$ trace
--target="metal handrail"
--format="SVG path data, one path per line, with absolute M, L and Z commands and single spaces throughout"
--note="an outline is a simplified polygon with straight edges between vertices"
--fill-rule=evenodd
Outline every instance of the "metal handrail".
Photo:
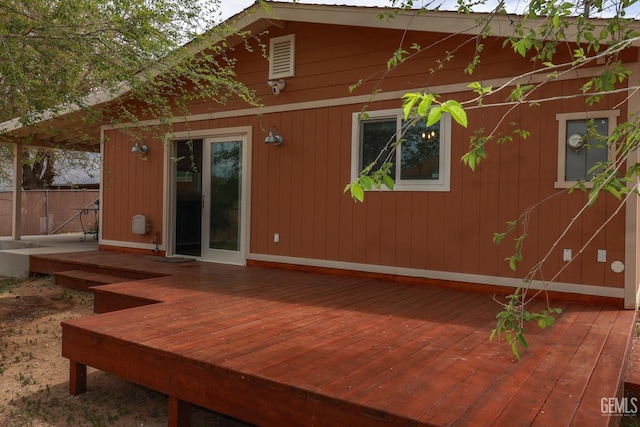
M 67 220 L 62 224 L 47 234 L 51 235 L 55 233 L 61 229 L 70 222 L 77 217 L 82 214 L 84 209 L 88 209 L 91 205 L 95 205 L 99 200 L 99 198 L 97 198 L 84 207 L 84 208 L 73 215 Z

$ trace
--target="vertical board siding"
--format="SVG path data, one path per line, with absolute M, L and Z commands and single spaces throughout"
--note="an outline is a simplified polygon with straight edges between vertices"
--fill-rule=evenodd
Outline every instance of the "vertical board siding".
M 139 141 L 141 145 L 145 144 L 150 148 L 147 156 L 131 152 L 131 148 L 134 144 L 124 132 L 114 131 L 106 131 L 107 139 L 104 144 L 105 168 L 103 186 L 103 200 L 102 205 L 103 213 L 102 236 L 104 240 L 110 240 L 149 244 L 153 241 L 155 232 L 161 233 L 163 220 L 163 167 L 165 147 L 160 140 L 144 137 Z M 131 228 L 131 220 L 135 214 L 143 214 L 151 225 L 151 230 L 143 235 L 133 234 Z
M 395 265 L 399 267 L 410 268 L 411 266 L 413 252 L 411 246 L 414 230 L 412 226 L 413 217 L 414 217 L 412 205 L 413 194 L 409 192 L 396 193 L 396 205 L 392 206 L 395 210 L 395 215 L 391 218 L 395 218 L 395 233 L 393 237 L 396 245 L 395 260 Z M 423 242 L 427 242 L 424 238 L 419 240 Z M 391 221 L 390 217 L 387 221 Z
M 306 173 L 312 173 L 316 178 L 314 196 L 314 209 L 312 222 L 313 234 L 313 239 L 312 258 L 319 259 L 326 259 L 327 249 L 327 241 L 325 221 L 334 214 L 327 211 L 328 177 L 335 169 L 330 165 L 328 154 L 328 130 L 332 125 L 329 121 L 329 113 L 328 109 L 322 109 L 317 111 L 316 118 L 316 124 L 313 135 L 315 152 L 314 170 Z
M 520 109 L 516 111 L 515 118 L 518 128 L 530 132 L 529 136 L 525 138 L 515 135 L 513 141 L 507 144 L 516 144 L 519 148 L 517 164 L 519 165 L 518 170 L 517 182 L 519 190 L 518 197 L 517 214 L 520 215 L 538 204 L 541 196 L 541 189 L 553 184 L 553 180 L 547 184 L 541 184 L 540 178 L 544 164 L 551 163 L 553 167 L 549 169 L 549 173 L 555 173 L 555 165 L 552 164 L 557 155 L 543 157 L 541 153 L 543 152 L 545 143 L 551 148 L 552 144 L 557 150 L 557 138 L 552 139 L 550 134 L 556 127 L 546 125 L 548 119 L 543 119 L 540 109 Z M 540 226 L 540 208 L 535 208 L 526 219 L 527 223 L 518 228 L 521 233 L 526 233 L 528 237 L 522 248 L 523 260 L 518 268 L 522 274 L 528 274 L 539 259 L 539 251 L 544 250 L 540 244 L 539 237 L 541 233 Z M 542 136 L 540 129 L 551 128 Z M 503 230 L 506 224 L 501 224 Z M 513 240 L 509 239 L 509 244 Z
M 343 194 L 337 201 L 338 210 L 333 210 L 339 213 L 339 243 L 338 260 L 353 260 L 354 246 L 355 246 L 352 234 L 353 226 L 353 219 L 356 214 L 355 211 L 358 206 L 353 202 L 348 194 Z M 340 171 L 339 175 L 340 181 L 337 185 L 338 189 L 344 183 L 348 183 L 351 179 L 351 125 L 351 114 L 357 109 L 353 107 L 338 107 L 341 118 L 341 128 L 339 157 Z
M 395 252 L 395 245 L 388 248 L 382 247 L 381 241 L 381 237 L 383 230 L 387 225 L 383 220 L 381 214 L 381 208 L 383 195 L 379 192 L 374 191 L 368 195 L 364 205 L 366 212 L 363 218 L 365 225 L 365 235 L 361 237 L 365 245 L 365 254 L 364 263 L 375 265 L 380 264 L 381 252 Z M 385 194 L 384 203 L 394 204 L 394 196 Z
M 438 242 L 428 236 L 429 224 L 433 224 L 438 212 L 442 211 L 443 207 L 435 203 L 430 205 L 428 195 L 420 193 L 406 193 L 411 195 L 408 206 L 411 213 L 409 225 L 410 241 L 409 249 L 410 255 L 410 268 L 431 268 L 435 269 L 442 268 L 438 264 L 437 256 L 440 251 Z M 432 246 L 436 248 L 432 256 L 428 257 L 429 247 Z M 430 266 L 425 265 L 425 259 L 431 262 Z M 398 209 L 406 209 L 406 207 L 400 205 Z
M 326 246 L 325 253 L 326 259 L 330 259 L 335 260 L 340 259 L 340 245 L 341 241 L 340 224 L 340 209 L 336 210 L 335 207 L 340 205 L 340 200 L 349 196 L 335 190 L 344 187 L 343 171 L 349 168 L 350 157 L 346 157 L 342 155 L 342 149 L 344 138 L 342 138 L 343 129 L 345 128 L 340 108 L 333 108 L 328 110 L 327 123 L 327 144 L 326 161 L 327 167 L 325 179 L 326 185 L 326 203 L 322 208 L 324 215 L 323 223 L 326 236 Z
M 292 195 L 290 207 L 284 206 L 283 209 L 290 209 L 291 224 L 288 237 L 287 235 L 280 236 L 291 240 L 289 256 L 301 256 L 304 250 L 303 248 L 302 235 L 306 220 L 301 213 L 304 207 L 304 197 L 309 195 L 310 191 L 305 188 L 303 180 L 304 172 L 304 164 L 302 160 L 304 155 L 304 136 L 305 114 L 301 111 L 296 111 L 291 114 L 293 118 L 292 122 L 290 142 L 284 148 L 291 151 L 291 162 L 289 167 L 291 168 L 291 175 L 289 183 L 284 183 Z M 287 188 L 281 188 L 280 191 L 287 191 Z
M 254 159 L 255 185 L 265 186 L 265 178 L 270 188 L 278 188 L 281 195 L 285 193 L 292 195 L 289 204 L 280 203 L 277 229 L 281 231 L 281 241 L 291 241 L 287 256 L 460 272 L 520 277 L 527 273 L 534 262 L 546 255 L 570 219 L 586 201 L 585 196 L 578 193 L 556 197 L 533 211 L 526 231 L 529 236 L 524 247 L 526 259 L 518 273 L 513 273 L 504 259 L 515 252 L 513 240 L 517 234 L 508 237 L 500 247 L 493 244 L 492 235 L 505 229 L 507 221 L 516 220 L 522 210 L 534 205 L 542 198 L 561 191 L 553 189 L 557 150 L 556 126 L 541 127 L 547 131 L 526 141 L 516 140 L 506 144 L 493 146 L 489 158 L 473 173 L 458 162 L 465 147 L 461 144 L 453 150 L 451 192 L 445 193 L 413 192 L 369 192 L 364 204 L 358 204 L 342 193 L 345 182 L 332 179 L 336 175 L 348 176 L 350 148 L 343 148 L 339 161 L 325 153 L 326 136 L 317 130 L 337 112 L 311 110 L 295 113 L 300 116 L 293 122 L 304 126 L 306 130 L 292 130 L 292 135 L 303 135 L 302 147 L 292 148 L 291 158 L 280 153 L 279 169 L 298 168 L 290 182 L 274 181 L 261 175 L 263 159 Z M 601 265 L 585 267 L 577 260 L 560 277 L 566 282 L 578 281 L 596 285 L 613 284 L 604 278 Z M 538 112 L 522 120 L 522 127 L 535 126 L 542 120 L 555 120 L 554 113 L 542 118 Z M 568 235 L 573 246 L 583 241 L 584 219 Z M 601 222 L 604 214 L 596 205 L 593 218 L 587 217 L 593 224 Z M 269 240 L 273 234 L 256 228 L 251 233 Z M 545 268 L 540 279 L 548 279 L 556 272 Z M 308 149 L 307 143 L 316 134 L 316 149 Z M 289 237 L 284 231 L 289 221 L 282 218 L 290 218 L 291 225 Z M 545 169 L 553 175 L 542 179 L 539 175 Z M 348 114 L 342 114 L 342 121 L 351 126 Z M 541 141 L 555 141 L 546 148 Z M 284 158 L 293 163 L 289 167 L 283 163 Z M 259 253 L 277 254 L 281 253 L 255 250 Z M 544 151 L 550 159 L 541 160 Z M 327 226 L 334 221 L 338 225 L 333 228 Z M 564 264 L 555 262 L 556 270 Z M 351 141 L 344 141 L 342 146 L 347 147 Z M 343 173 L 333 173 L 338 167 Z M 550 257 L 562 254 L 558 251 Z M 344 108 L 332 107 L 337 111 Z M 454 138 L 458 144 L 461 138 Z
M 300 131 L 301 139 L 292 141 L 292 143 L 301 145 L 301 153 L 302 157 L 299 160 L 302 166 L 301 175 L 297 177 L 302 183 L 302 190 L 299 196 L 302 202 L 301 210 L 298 214 L 302 219 L 302 225 L 300 230 L 301 246 L 300 255 L 305 258 L 313 258 L 314 232 L 314 226 L 313 222 L 314 218 L 316 193 L 316 182 L 322 181 L 324 177 L 324 172 L 316 168 L 315 144 L 322 144 L 322 141 L 316 138 L 316 119 L 317 111 L 311 110 L 304 113 L 302 121 L 299 125 L 303 128 Z
M 277 254 L 279 251 L 279 245 L 274 242 L 273 234 L 280 233 L 280 217 L 286 210 L 282 208 L 285 197 L 280 187 L 289 181 L 285 178 L 283 179 L 281 171 L 289 171 L 290 162 L 286 161 L 288 150 L 283 150 L 285 145 L 278 146 L 263 143 L 266 153 L 266 161 L 261 171 L 267 175 L 268 186 L 263 186 L 261 190 L 266 197 L 267 209 L 258 214 L 264 215 L 267 229 L 265 246 L 268 252 Z M 287 132 L 281 128 L 283 114 L 276 114 L 269 122 L 277 127 L 279 132 Z M 287 143 L 292 143 L 285 137 Z M 262 204 L 258 206 L 266 206 Z
M 555 189 L 558 150 L 556 113 L 585 111 L 584 99 L 555 100 L 536 107 L 468 108 L 469 129 L 452 124 L 450 192 L 368 192 L 364 204 L 354 202 L 342 191 L 350 180 L 352 113 L 363 110 L 363 104 L 329 106 L 217 119 L 188 123 L 189 129 L 218 129 L 233 126 L 251 126 L 253 130 L 252 152 L 250 253 L 515 278 L 524 277 L 538 260 L 551 253 L 541 273 L 534 278 L 547 281 L 563 267 L 562 248 L 572 248 L 575 256 L 587 237 L 616 207 L 616 201 L 604 195 L 588 217 L 579 220 L 554 248 L 554 242 L 586 200 L 586 195 Z M 462 58 L 475 48 L 465 35 L 442 40 L 438 35 L 409 33 L 342 26 L 291 23 L 282 29 L 272 27 L 269 37 L 296 33 L 296 77 L 287 78 L 286 90 L 274 97 L 267 85 L 267 61 L 256 53 L 251 54 L 238 49 L 236 72 L 268 107 L 368 94 L 377 86 L 384 91 L 424 89 L 424 85 L 436 86 L 470 79 L 462 73 L 467 64 Z M 110 240 L 148 243 L 162 222 L 163 208 L 161 143 L 156 140 L 144 140 L 152 149 L 146 161 L 129 152 L 133 142 L 123 133 L 109 130 L 105 150 L 105 201 L 103 237 Z M 582 254 L 556 280 L 622 288 L 624 276 L 610 272 L 610 261 L 624 258 L 624 213 L 618 215 Z M 531 63 L 501 49 L 501 41 L 488 38 L 483 62 L 473 78 L 486 79 L 514 74 L 531 68 Z M 514 253 L 514 232 L 498 246 L 491 241 L 494 233 L 501 232 L 526 209 L 537 204 L 528 221 L 527 239 L 523 248 L 524 261 L 515 273 L 504 260 Z M 491 132 L 505 112 L 508 116 L 488 146 L 489 157 L 473 172 L 460 161 L 476 128 Z M 439 52 L 426 54 L 387 73 L 386 62 L 404 35 L 407 41 L 438 45 Z M 574 93 L 584 81 L 561 81 L 545 84 L 541 89 L 542 98 Z M 154 227 L 150 235 L 136 236 L 130 232 L 130 221 L 135 212 L 147 215 Z M 233 99 L 225 106 L 199 100 L 192 108 L 193 114 L 248 107 Z M 516 136 L 508 143 L 496 144 L 496 138 L 511 134 L 515 127 L 530 130 L 531 136 L 525 140 Z M 285 139 L 281 147 L 263 143 L 271 126 L 276 126 Z M 457 49 L 453 59 L 445 62 L 443 72 L 428 72 L 444 51 Z M 378 101 L 373 98 L 368 110 L 399 108 L 402 100 Z M 615 108 L 624 98 L 616 94 L 595 109 Z M 608 264 L 594 263 L 598 247 L 608 249 Z M 442 98 L 469 99 L 466 93 L 449 93 Z M 347 88 L 360 79 L 368 79 L 351 94 Z M 280 243 L 274 243 L 274 233 L 280 234 Z M 176 129 L 186 130 L 186 125 L 176 124 Z
M 278 215 L 274 220 L 273 231 L 287 236 L 290 235 L 290 228 L 292 220 L 290 209 L 283 209 L 282 207 L 290 206 L 292 199 L 298 197 L 291 191 L 282 191 L 278 189 L 273 189 L 279 193 L 279 204 Z M 292 184 L 292 153 L 288 146 L 292 141 L 287 139 L 279 148 L 270 147 L 270 152 L 279 159 L 277 174 L 278 173 L 279 185 L 288 185 Z M 288 139 L 292 133 L 292 116 L 289 114 L 282 114 L 278 117 L 280 130 Z M 289 255 L 291 251 L 291 239 L 287 238 L 285 239 L 281 238 L 279 243 L 274 249 L 278 255 Z

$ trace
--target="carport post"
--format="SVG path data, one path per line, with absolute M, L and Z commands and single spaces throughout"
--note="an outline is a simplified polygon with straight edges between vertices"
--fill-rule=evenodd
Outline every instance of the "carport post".
M 15 143 L 14 148 L 13 177 L 14 175 L 13 184 L 13 201 L 12 224 L 12 240 L 21 240 L 21 229 L 22 223 L 21 218 L 22 196 L 22 165 L 23 161 L 22 148 L 21 144 Z

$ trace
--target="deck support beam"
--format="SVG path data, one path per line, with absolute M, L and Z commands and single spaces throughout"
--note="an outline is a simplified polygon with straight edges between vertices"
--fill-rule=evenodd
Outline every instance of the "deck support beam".
M 70 395 L 78 395 L 86 392 L 86 386 L 87 366 L 71 360 L 70 363 Z
M 179 399 L 173 396 L 169 396 L 168 420 L 167 427 L 190 427 L 191 422 L 191 403 Z

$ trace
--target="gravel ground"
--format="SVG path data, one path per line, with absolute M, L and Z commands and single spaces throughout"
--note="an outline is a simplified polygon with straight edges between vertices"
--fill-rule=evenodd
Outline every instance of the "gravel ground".
M 68 360 L 61 356 L 61 320 L 92 315 L 93 299 L 90 293 L 57 287 L 51 278 L 37 278 L 20 281 L 0 279 L 0 427 L 27 426 L 46 427 L 81 426 L 104 427 L 167 426 L 167 399 L 164 395 L 88 367 L 88 392 L 78 396 L 71 396 L 68 391 Z M 192 412 L 192 426 L 244 427 L 248 425 L 204 409 L 196 408 Z

